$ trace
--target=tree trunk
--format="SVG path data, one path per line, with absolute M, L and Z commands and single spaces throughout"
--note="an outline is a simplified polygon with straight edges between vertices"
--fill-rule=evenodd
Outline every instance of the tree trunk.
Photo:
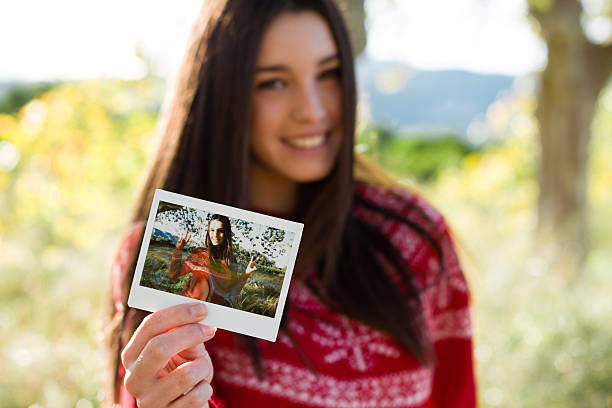
M 612 59 L 610 49 L 590 43 L 584 35 L 580 25 L 581 5 L 577 0 L 556 0 L 547 11 L 531 10 L 531 14 L 539 21 L 542 34 L 548 48 L 548 64 L 540 78 L 539 101 L 536 116 L 539 122 L 540 144 L 539 195 L 538 206 L 537 249 L 551 259 L 553 267 L 562 269 L 570 278 L 576 275 L 582 265 L 587 252 L 586 199 L 588 148 L 591 131 L 591 124 L 599 94 L 612 72 Z
M 355 56 L 359 55 L 364 50 L 366 43 L 365 15 L 364 0 L 336 0 L 336 4 L 342 13 L 350 33 L 353 50 Z

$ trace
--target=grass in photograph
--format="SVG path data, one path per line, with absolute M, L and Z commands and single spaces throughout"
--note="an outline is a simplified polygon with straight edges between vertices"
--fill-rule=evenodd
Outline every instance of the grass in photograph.
M 242 290 L 234 300 L 233 307 L 242 310 L 270 317 L 274 317 L 284 277 L 284 272 L 280 273 L 270 272 L 267 268 L 263 267 L 252 273 Z M 152 241 L 148 249 L 140 285 L 174 294 L 179 296 L 192 275 L 187 274 L 180 277 L 170 278 L 169 269 L 174 248 L 156 243 Z M 246 264 L 237 264 L 238 269 L 242 271 L 246 268 Z

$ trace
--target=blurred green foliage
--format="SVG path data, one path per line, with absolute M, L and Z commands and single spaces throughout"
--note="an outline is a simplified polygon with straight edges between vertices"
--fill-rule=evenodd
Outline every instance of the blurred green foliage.
M 13 114 L 18 112 L 26 103 L 44 93 L 57 86 L 57 83 L 49 82 L 42 82 L 44 83 L 28 84 L 30 83 L 25 84 L 19 83 L 11 85 L 7 93 L 0 100 L 0 113 L 4 113 Z
M 58 85 L 27 102 L 15 113 L 0 114 L 0 298 L 0 347 L 5 375 L 0 376 L 0 407 L 96 407 L 103 396 L 101 389 L 104 356 L 100 350 L 102 308 L 108 288 L 110 265 L 121 232 L 125 226 L 136 190 L 155 143 L 154 130 L 164 85 L 149 76 L 141 81 L 92 81 Z M 610 274 L 612 267 L 612 160 L 612 90 L 605 92 L 596 118 L 591 153 L 589 195 L 591 252 L 578 282 L 568 283 L 531 251 L 535 223 L 537 143 L 533 119 L 534 99 L 513 104 L 521 110 L 500 118 L 519 116 L 526 126 L 512 127 L 493 117 L 497 129 L 514 129 L 496 143 L 477 150 L 447 138 L 426 141 L 397 138 L 391 134 L 373 137 L 379 130 L 368 126 L 360 131 L 358 149 L 374 157 L 402 180 L 420 180 L 420 190 L 445 214 L 454 231 L 472 292 L 475 350 L 480 405 L 484 407 L 612 407 L 612 354 L 609 344 L 612 337 Z M 265 301 L 259 307 L 273 310 L 275 300 L 264 291 L 271 283 L 260 279 L 277 279 L 271 273 L 254 275 L 252 292 Z
M 9 408 L 31 406 L 70 407 L 81 401 L 79 406 L 100 405 L 103 365 L 99 347 L 103 299 L 108 287 L 110 265 L 120 232 L 125 226 L 135 190 L 153 144 L 153 132 L 163 85 L 150 77 L 140 81 L 93 81 L 71 84 L 61 84 L 31 100 L 15 114 L 0 114 L 0 280 L 0 333 L 1 360 L 5 375 L 0 376 L 0 406 Z
M 476 148 L 460 140 L 457 135 L 447 134 L 399 134 L 383 127 L 370 125 L 360 132 L 357 142 L 357 150 L 374 157 L 388 169 L 398 175 L 410 175 L 423 182 L 432 182 L 444 170 L 448 168 L 459 168 L 463 159 L 470 153 L 475 152 Z

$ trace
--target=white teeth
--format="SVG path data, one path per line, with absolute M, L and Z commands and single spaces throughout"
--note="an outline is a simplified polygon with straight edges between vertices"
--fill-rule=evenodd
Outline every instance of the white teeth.
M 309 137 L 304 138 L 300 138 L 286 139 L 287 143 L 295 147 L 308 149 L 317 147 L 321 145 L 325 142 L 325 135 L 321 134 L 322 135 L 317 135 Z

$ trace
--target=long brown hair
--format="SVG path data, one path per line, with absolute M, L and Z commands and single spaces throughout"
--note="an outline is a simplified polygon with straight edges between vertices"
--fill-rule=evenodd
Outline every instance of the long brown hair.
M 218 214 L 214 214 L 209 221 L 206 236 L 205 242 L 210 254 L 211 260 L 220 262 L 222 259 L 228 266 L 232 263 L 235 263 L 235 259 L 232 248 L 232 237 L 231 224 L 229 218 L 226 216 Z M 210 225 L 214 220 L 222 222 L 223 242 L 217 246 L 213 245 L 210 235 Z
M 249 136 L 256 57 L 263 34 L 270 21 L 282 12 L 315 11 L 327 22 L 338 50 L 342 96 L 342 112 L 343 144 L 331 173 L 324 180 L 300 186 L 296 216 L 305 226 L 294 277 L 305 281 L 322 300 L 339 311 L 388 333 L 425 364 L 433 360 L 431 348 L 423 333 L 423 320 L 418 291 L 410 277 L 410 272 L 398 251 L 381 232 L 356 218 L 351 211 L 354 204 L 362 205 L 411 226 L 431 243 L 441 258 L 442 253 L 435 240 L 418 225 L 355 195 L 353 173 L 354 161 L 353 148 L 356 114 L 356 89 L 353 58 L 349 37 L 340 13 L 332 0 L 218 0 L 207 2 L 194 29 L 191 42 L 172 93 L 168 95 L 160 123 L 161 141 L 159 149 L 146 175 L 146 179 L 134 208 L 132 222 L 146 221 L 155 187 L 243 208 L 249 208 Z M 145 314 L 136 312 L 126 319 L 124 310 L 114 315 L 115 328 L 111 335 L 111 380 L 115 380 L 122 344 L 121 337 L 128 339 Z M 408 293 L 400 293 L 397 284 L 378 261 L 382 256 L 394 267 L 408 289 Z M 261 367 L 258 350 L 252 338 L 247 343 L 252 351 L 256 366 Z M 126 296 L 134 271 L 135 259 L 124 281 Z M 118 385 L 115 381 L 111 389 L 116 393 Z M 315 278 L 307 273 L 317 273 Z M 284 323 L 288 314 L 285 310 Z

